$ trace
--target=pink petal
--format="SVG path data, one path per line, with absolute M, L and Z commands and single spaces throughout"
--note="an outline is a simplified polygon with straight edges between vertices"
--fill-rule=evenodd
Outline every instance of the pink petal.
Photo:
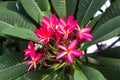
M 80 40 L 85 38 L 83 36 L 82 34 L 78 32 L 77 35 L 77 36 Z
M 25 64 L 29 65 L 27 64 L 32 64 L 32 60 L 29 61 Z
M 33 60 L 35 58 L 37 54 L 35 53 L 37 52 L 33 51 L 30 53 L 30 56 Z
M 68 63 L 72 63 L 74 60 L 73 59 L 73 55 L 71 54 L 67 54 L 66 57 L 66 59 Z
M 47 34 L 48 34 L 49 27 L 47 26 L 41 26 L 40 32 L 41 31 L 44 35 Z
M 62 45 L 57 45 L 58 48 L 62 48 L 60 49 L 66 50 L 66 47 Z
M 88 33 L 85 33 L 83 34 L 85 39 L 89 41 L 92 41 L 93 36 L 92 35 Z
M 43 35 L 40 30 L 34 30 L 34 33 L 39 37 L 43 38 Z
M 52 36 L 54 32 L 52 28 L 50 28 L 48 33 L 49 37 L 53 37 Z
M 34 46 L 34 45 L 32 41 L 29 41 L 29 44 L 28 44 L 30 48 L 30 49 L 35 47 Z
M 41 22 L 41 29 L 45 28 L 49 28 L 49 27 L 45 22 Z
M 68 29 L 70 33 L 74 31 L 77 25 L 77 24 L 76 20 L 71 26 L 71 27 L 68 28 Z
M 65 25 L 64 27 L 62 24 L 59 24 L 58 26 L 59 30 L 58 28 L 57 31 L 63 34 L 65 30 L 64 29 Z
M 94 37 L 89 33 L 83 33 L 84 36 L 90 38 Z
M 66 40 L 68 37 L 68 35 L 64 35 L 62 38 L 62 40 Z
M 31 68 L 32 68 L 33 64 L 31 64 L 28 69 L 28 74 Z
M 73 50 L 72 53 L 74 56 L 78 56 L 79 57 L 83 55 L 83 53 L 79 50 Z
M 30 53 L 30 49 L 26 49 L 23 51 L 27 54 Z
M 45 44 L 48 44 L 49 40 L 50 39 L 46 39 L 45 42 Z
M 78 42 L 77 40 L 73 40 L 69 45 L 68 49 L 69 48 L 70 49 L 74 49 L 76 46 Z
M 39 54 L 37 54 L 36 61 L 36 62 L 40 61 L 42 57 L 41 53 Z
M 37 65 L 36 67 L 36 63 L 33 64 L 34 68 L 34 71 L 36 71 Z
M 86 32 L 89 33 L 91 30 L 91 28 L 87 28 L 89 27 L 81 29 L 84 31 L 82 32 Z
M 56 57 L 56 59 L 58 59 L 66 55 L 68 53 L 66 52 L 63 52 L 59 53 Z
M 60 17 L 59 22 L 60 23 L 65 26 L 67 26 L 65 21 L 62 17 L 61 19 Z
M 73 24 L 73 19 L 74 19 L 73 15 L 70 15 L 68 18 L 67 24 L 70 25 L 72 22 Z
M 45 16 L 43 18 L 43 22 L 48 25 L 50 24 L 50 20 Z
M 57 42 L 59 42 L 61 38 L 61 36 L 56 30 L 55 35 Z
M 53 13 L 50 18 L 50 23 L 52 23 L 52 24 L 56 23 L 56 17 Z
M 46 40 L 43 38 L 39 38 L 37 41 L 37 43 L 41 43 L 42 42 Z

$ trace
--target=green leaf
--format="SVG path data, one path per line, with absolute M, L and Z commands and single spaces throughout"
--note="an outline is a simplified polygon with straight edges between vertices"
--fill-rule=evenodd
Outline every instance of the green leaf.
M 31 24 L 33 23 L 31 22 L 26 18 L 18 13 L 7 9 L 3 7 L 0 7 L 1 11 L 0 9 L 0 20 L 10 24 L 16 27 L 22 27 L 33 30 L 34 29 L 36 28 L 35 25 Z
M 74 80 L 80 80 L 78 79 L 83 80 L 87 80 L 87 79 L 83 72 L 78 68 L 79 69 L 75 69 L 74 72 Z
M 120 77 L 119 73 L 120 75 L 120 70 L 112 69 L 111 69 L 101 66 L 93 65 L 95 66 L 91 66 L 99 70 L 107 79 L 108 80 L 119 80 L 119 75 Z
M 90 28 L 94 28 L 97 23 L 101 17 L 103 15 L 98 15 L 98 16 L 93 18 L 88 25 Z
M 92 57 L 94 59 L 98 62 L 100 63 L 96 65 L 97 64 L 91 64 L 87 63 L 86 65 L 88 65 L 97 69 L 109 80 L 119 80 L 120 68 L 120 59 L 107 58 L 103 57 L 96 57 L 98 56 L 94 57 L 96 56 Z M 90 60 L 89 58 L 89 62 L 92 63 Z
M 47 0 L 35 0 L 37 4 L 40 8 L 42 11 L 46 11 L 50 10 L 50 8 L 49 1 Z
M 119 23 L 120 19 L 120 16 L 113 18 L 109 20 L 103 24 L 96 30 L 92 33 L 93 35 L 93 40 L 90 44 L 90 41 L 88 44 L 88 42 L 84 44 L 85 45 L 81 48 L 84 49 L 85 49 L 89 46 L 96 43 L 106 40 L 115 36 L 118 36 L 120 33 L 120 21 Z
M 64 71 L 65 73 L 65 66 L 61 69 L 63 70 L 58 71 L 58 76 L 57 74 L 56 80 L 64 80 L 64 75 L 65 77 Z
M 120 34 L 120 26 L 119 19 L 120 21 L 120 16 L 113 18 L 109 20 L 100 26 L 93 34 L 94 37 L 92 43 L 97 43 L 101 41 L 103 41 L 118 35 Z
M 94 15 L 101 7 L 106 1 L 107 0 L 79 0 L 78 8 L 77 19 L 78 20 L 81 27 L 84 27 L 88 22 Z M 96 7 L 96 5 L 97 5 L 97 6 Z
M 4 48 L 4 52 L 3 55 L 0 56 L 0 80 L 10 80 L 15 78 L 18 77 L 26 72 L 27 68 L 25 64 L 26 63 L 22 61 L 23 59 L 23 54 L 19 53 L 12 53 L 6 48 Z
M 66 9 L 67 17 L 72 14 L 74 14 L 76 9 L 77 3 L 78 0 L 66 0 Z
M 106 80 L 102 74 L 97 70 L 94 68 L 86 66 L 81 66 L 81 69 L 87 78 L 89 80 Z
M 1 36 L 5 35 L 1 32 L 6 28 L 11 27 L 13 27 L 13 26 L 2 21 L 0 21 L 0 36 Z
M 42 16 L 46 15 L 47 16 L 46 14 L 43 14 L 41 10 L 37 4 L 34 0 L 21 0 L 21 2 L 24 8 L 28 14 L 30 16 L 38 23 L 43 20 L 41 18 L 42 18 Z M 40 19 L 39 17 L 40 17 L 41 17 Z
M 6 2 L 1 2 L 0 5 L 1 6 L 6 8 L 10 10 L 17 11 L 18 11 L 18 9 L 16 5 L 17 2 L 15 1 L 4 1 Z
M 94 61 L 95 59 L 97 63 L 98 62 L 97 64 L 101 66 L 103 66 L 110 69 L 120 70 L 120 59 L 107 58 L 103 57 L 91 56 L 92 59 L 93 57 Z M 90 60 L 88 61 L 92 63 Z M 96 63 L 95 62 L 95 64 L 96 64 Z
M 32 71 L 28 74 L 25 74 L 20 77 L 17 78 L 17 80 L 42 80 L 43 78 L 44 77 L 48 75 L 49 75 L 49 72 L 50 74 L 53 70 L 54 69 L 45 68 L 41 67 L 43 68 L 36 70 L 38 71 Z M 57 73 L 54 73 L 52 74 L 47 78 L 44 80 L 56 80 L 54 79 L 56 74 Z
M 77 4 L 77 0 L 71 0 L 73 1 L 67 0 L 51 0 L 52 6 L 54 10 L 54 12 L 56 12 L 59 17 L 67 17 L 72 14 L 73 15 L 74 15 L 76 8 Z
M 120 57 L 120 47 L 115 47 L 117 48 L 110 48 L 103 51 L 99 51 L 101 52 L 90 54 L 93 55 L 105 57 L 111 58 L 115 58 L 119 59 Z
M 55 11 L 59 17 L 66 17 L 66 0 L 51 0 L 52 5 Z
M 103 14 L 102 16 L 95 27 L 95 28 L 94 32 L 97 28 L 101 27 L 99 26 L 105 23 L 105 22 L 111 19 L 120 15 L 120 0 L 115 0 L 115 2 L 111 4 L 109 8 L 107 9 L 106 10 Z
M 37 37 L 34 33 L 34 32 L 28 29 L 23 28 L 19 28 L 15 27 L 16 28 L 11 27 L 13 28 L 9 27 L 5 29 L 1 32 L 3 32 L 5 34 L 16 37 L 28 40 L 31 40 L 36 42 L 37 38 Z

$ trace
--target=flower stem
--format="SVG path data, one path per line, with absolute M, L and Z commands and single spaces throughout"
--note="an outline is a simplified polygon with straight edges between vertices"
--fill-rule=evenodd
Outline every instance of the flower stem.
M 76 62 L 80 65 L 82 65 L 82 63 L 76 58 L 74 58 Z
M 43 78 L 42 79 L 42 80 L 46 80 L 46 78 L 47 78 L 51 75 L 56 71 L 65 65 L 65 63 L 61 63 L 63 64 L 59 64 L 61 65 L 57 67 L 48 75 L 47 75 Z
M 34 49 L 35 51 L 39 50 L 37 49 L 40 48 L 41 44 L 37 44 Z

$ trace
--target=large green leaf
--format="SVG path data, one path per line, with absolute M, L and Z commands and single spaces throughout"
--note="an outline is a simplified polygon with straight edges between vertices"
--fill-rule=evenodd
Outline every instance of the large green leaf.
M 120 68 L 120 59 L 107 58 L 103 57 L 92 56 L 92 58 L 96 60 L 97 64 L 97 66 L 94 62 L 94 65 L 92 60 L 91 62 L 91 59 L 88 58 L 90 63 L 92 63 L 92 64 L 87 63 L 86 65 L 88 65 L 97 69 L 102 72 L 103 75 L 109 80 L 119 80 Z M 99 64 L 98 65 L 98 63 L 99 63 Z
M 74 74 L 74 80 L 80 80 L 78 79 L 83 80 L 87 80 L 87 78 L 84 74 L 80 69 L 75 69 Z
M 12 53 L 6 48 L 2 49 L 4 50 L 2 55 L 0 57 L 0 80 L 10 80 L 15 78 L 18 77 L 26 72 L 27 68 L 24 62 L 23 61 L 23 54 L 19 53 Z
M 1 2 L 0 5 L 1 6 L 14 11 L 18 11 L 18 9 L 16 5 L 18 3 L 15 1 L 8 1 L 4 2 Z
M 34 33 L 34 32 L 28 29 L 15 27 L 16 28 L 11 27 L 13 28 L 9 27 L 5 29 L 2 31 L 2 33 L 12 36 L 24 39 L 28 40 L 32 40 L 36 42 L 37 38 L 37 37 Z
M 47 0 L 35 0 L 37 4 L 40 8 L 42 11 L 46 11 L 50 10 L 50 8 L 49 1 Z
M 53 69 L 43 68 L 43 67 L 40 69 L 35 72 L 36 71 L 32 71 L 28 74 L 25 74 L 17 78 L 16 80 L 42 80 L 43 77 L 49 75 L 49 73 L 53 71 Z M 46 80 L 56 80 L 52 77 L 56 77 L 55 76 L 54 72 L 52 75 L 45 79 Z
M 111 19 L 120 15 L 120 0 L 116 0 L 115 2 L 111 4 L 109 8 L 107 9 L 106 10 L 103 14 L 102 16 L 95 27 L 95 30 L 100 27 L 100 25 L 104 24 L 105 22 Z
M 67 17 L 72 14 L 73 15 L 74 15 L 77 5 L 77 1 L 79 0 L 71 0 L 73 1 L 67 0 L 51 0 L 52 6 L 55 11 L 59 17 Z
M 96 43 L 106 40 L 115 36 L 118 36 L 120 33 L 120 21 L 119 23 L 120 19 L 120 16 L 113 18 L 109 20 L 100 26 L 97 30 L 93 32 L 93 41 L 90 43 L 91 42 L 87 43 L 89 42 L 85 43 L 85 45 L 81 48 L 84 49 L 85 49 L 89 46 Z
M 81 66 L 81 69 L 87 78 L 89 80 L 106 80 L 102 74 L 97 70 L 94 68 L 86 66 Z
M 93 29 L 94 27 L 97 23 L 101 17 L 103 15 L 99 15 L 95 17 L 90 21 L 90 24 L 89 22 L 88 26 Z
M 8 8 L 0 7 L 1 11 L 0 9 L 0 20 L 10 24 L 16 27 L 22 27 L 33 30 L 33 29 L 37 28 L 31 23 L 33 22 L 31 22 L 26 18 L 18 13 L 7 9 Z
M 120 70 L 120 59 L 116 59 L 103 57 L 93 56 L 90 57 L 93 58 L 95 60 L 97 61 L 95 62 L 98 62 L 93 64 L 98 64 L 99 65 L 107 68 L 110 69 Z M 92 63 L 91 59 L 88 58 L 90 63 Z
M 66 0 L 66 10 L 67 16 L 68 16 L 75 13 L 75 12 L 77 5 L 77 1 L 79 0 Z
M 49 15 L 45 12 L 42 12 L 38 5 L 37 4 L 34 0 L 21 0 L 21 2 L 24 8 L 30 17 L 31 16 L 38 24 L 41 20 L 42 22 L 42 16 L 46 16 L 44 15 L 48 16 Z
M 105 57 L 107 57 L 110 58 L 108 57 L 112 58 L 116 58 L 120 59 L 120 47 L 115 47 L 117 48 L 110 48 L 106 50 L 98 52 L 99 53 L 94 53 L 90 55 L 95 55 Z
M 106 1 L 107 0 L 79 0 L 78 11 L 77 16 L 77 20 L 78 20 L 81 27 L 85 26 L 87 23 L 94 15 L 101 7 Z M 97 6 L 96 7 L 96 5 L 97 5 Z
M 92 65 L 91 67 L 93 67 L 99 70 L 107 79 L 108 80 L 119 80 L 120 72 L 120 70 L 112 69 L 107 68 L 103 66 Z
M 65 17 L 66 15 L 66 0 L 51 0 L 52 5 L 55 11 L 59 17 Z
M 0 21 L 0 36 L 1 36 L 5 35 L 1 32 L 6 28 L 9 27 L 13 27 L 13 26 L 6 23 L 2 21 Z

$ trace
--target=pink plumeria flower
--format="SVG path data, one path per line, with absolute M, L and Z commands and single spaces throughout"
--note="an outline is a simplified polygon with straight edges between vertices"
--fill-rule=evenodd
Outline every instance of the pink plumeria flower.
M 53 30 L 52 29 L 47 27 L 45 23 L 41 23 L 41 25 L 40 29 L 34 30 L 34 33 L 40 38 L 36 41 L 39 43 L 44 42 L 47 44 L 48 43 L 50 38 L 51 38 L 53 34 Z
M 30 57 L 30 53 L 34 51 L 34 45 L 32 41 L 29 41 L 28 46 L 28 48 L 24 50 L 25 54 L 25 56 L 24 60 L 28 59 Z
M 63 38 L 63 40 L 65 40 L 69 37 L 67 36 L 72 33 L 75 29 L 77 25 L 77 21 L 75 20 L 74 19 L 73 15 L 70 15 L 68 18 L 67 22 L 64 22 L 66 21 L 62 18 L 59 19 L 58 23 L 57 27 L 58 26 L 57 30 L 60 34 L 64 35 Z
M 54 29 L 57 23 L 56 17 L 53 13 L 50 17 L 50 19 L 49 19 L 45 16 L 43 17 L 43 21 L 46 25 L 47 27 L 52 28 Z
M 78 25 L 78 31 L 77 36 L 82 43 L 84 41 L 82 40 L 92 41 L 93 36 L 92 35 L 90 32 L 91 32 L 91 28 L 87 27 L 81 29 Z
M 36 52 L 32 52 L 31 54 L 30 52 L 30 56 L 32 60 L 29 61 L 28 60 L 27 65 L 31 64 L 30 65 L 28 69 L 28 73 L 32 67 L 34 67 L 34 71 L 36 71 L 37 65 L 36 67 L 37 62 L 38 62 L 42 59 L 42 55 L 39 53 L 38 55 Z
M 58 59 L 64 56 L 66 56 L 66 59 L 68 63 L 72 63 L 74 61 L 73 58 L 75 56 L 79 57 L 83 55 L 83 53 L 79 50 L 75 49 L 76 46 L 78 42 L 76 41 L 78 40 L 73 40 L 69 45 L 68 47 L 61 45 L 56 45 L 63 50 L 65 51 L 60 52 L 56 57 L 56 59 Z

